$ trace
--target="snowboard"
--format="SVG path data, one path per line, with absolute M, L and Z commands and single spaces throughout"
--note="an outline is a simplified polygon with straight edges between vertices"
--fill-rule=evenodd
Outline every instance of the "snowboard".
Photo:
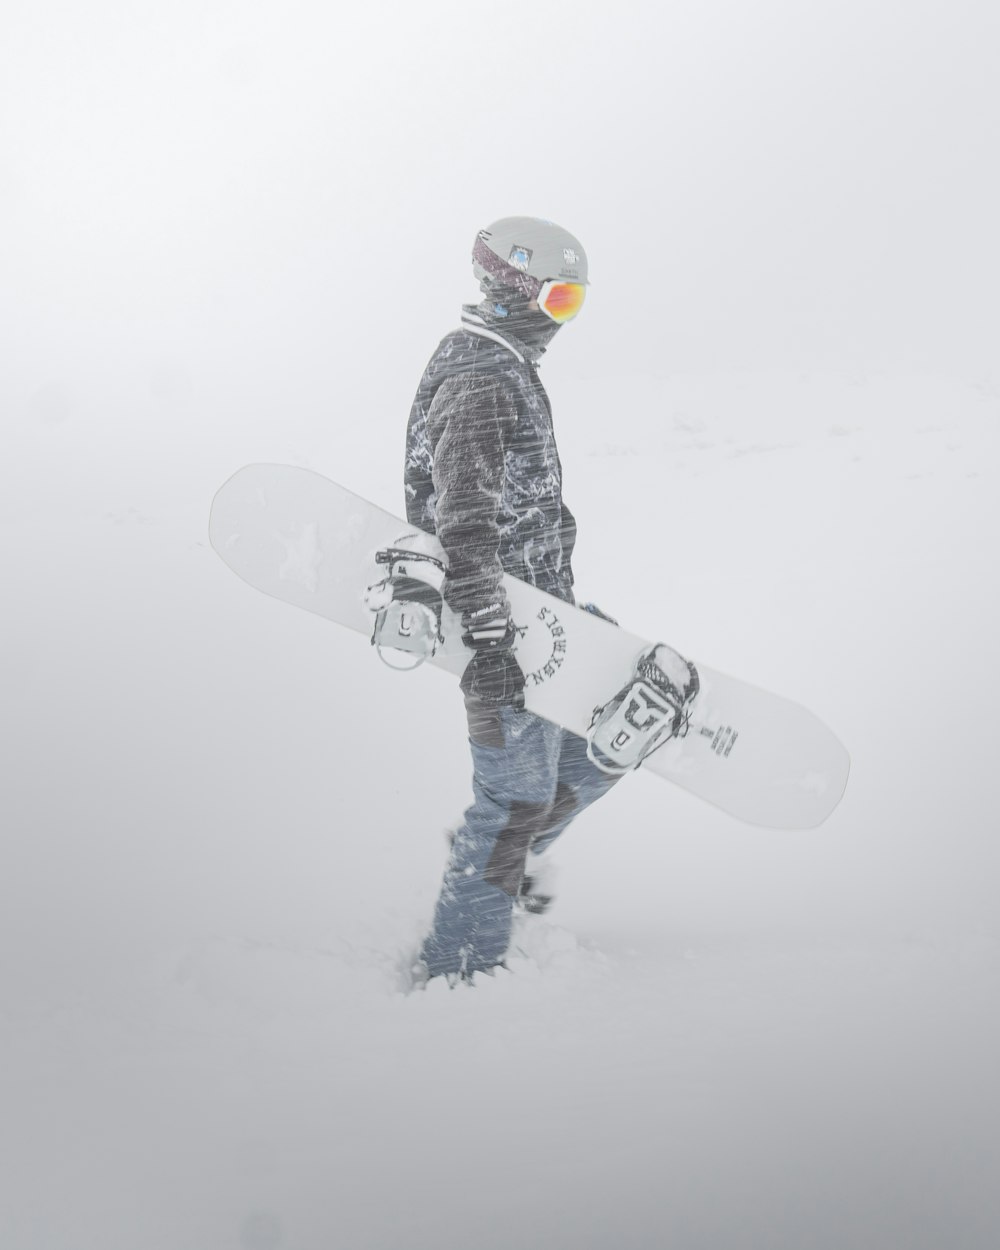
M 375 555 L 418 533 L 407 522 L 310 469 L 274 464 L 251 464 L 239 470 L 218 490 L 210 510 L 210 542 L 227 566 L 255 589 L 372 638 L 374 618 L 365 594 L 383 575 Z M 775 829 L 804 829 L 820 825 L 836 807 L 846 787 L 850 762 L 844 746 L 820 719 L 797 703 L 714 670 L 688 657 L 697 669 L 699 689 L 690 706 L 684 735 L 672 737 L 643 760 L 641 771 L 664 778 L 746 822 Z M 585 738 L 598 709 L 629 684 L 637 658 L 659 639 L 648 640 L 507 575 L 505 585 L 516 630 L 515 654 L 526 679 L 525 708 Z M 442 617 L 443 642 L 428 665 L 459 677 L 470 659 L 459 620 L 445 605 Z M 356 667 L 379 662 L 373 647 L 349 661 Z M 427 549 L 441 551 L 432 537 L 421 536 Z M 399 676 L 399 681 L 424 680 L 423 668 L 416 676 Z

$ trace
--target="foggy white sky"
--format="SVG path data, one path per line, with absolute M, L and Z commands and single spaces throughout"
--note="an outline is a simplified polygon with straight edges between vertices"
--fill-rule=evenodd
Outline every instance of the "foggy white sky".
M 46 361 L 67 369 L 120 353 L 123 332 L 133 351 L 211 350 L 206 339 L 302 346 L 303 355 L 345 355 L 336 337 L 359 323 L 437 322 L 470 294 L 466 250 L 477 225 L 509 212 L 539 213 L 563 221 L 585 241 L 592 258 L 592 339 L 658 370 L 773 366 L 990 370 L 998 326 L 997 9 L 991 2 L 791 2 L 580 5 L 570 3 L 326 5 L 315 3 L 7 3 L 0 24 L 2 324 L 15 366 L 15 404 Z

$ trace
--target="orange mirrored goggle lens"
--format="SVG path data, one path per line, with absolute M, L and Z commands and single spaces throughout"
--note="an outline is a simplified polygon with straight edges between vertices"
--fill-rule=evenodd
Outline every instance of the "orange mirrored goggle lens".
M 544 283 L 539 293 L 538 300 L 539 307 L 555 322 L 562 323 L 576 316 L 583 306 L 586 288 L 583 284 L 554 281 L 550 280 Z

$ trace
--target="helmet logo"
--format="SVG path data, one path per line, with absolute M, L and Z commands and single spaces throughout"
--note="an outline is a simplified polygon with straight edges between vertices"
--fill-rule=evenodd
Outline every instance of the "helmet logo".
M 515 244 L 511 249 L 508 260 L 508 263 L 514 268 L 522 272 L 527 272 L 530 262 L 533 253 L 531 249 Z
M 579 257 L 575 250 L 571 248 L 564 248 L 563 250 L 564 264 L 576 266 L 579 262 Z

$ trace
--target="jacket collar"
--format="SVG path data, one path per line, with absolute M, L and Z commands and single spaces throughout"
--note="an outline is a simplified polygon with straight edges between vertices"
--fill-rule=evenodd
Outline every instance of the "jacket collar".
M 484 316 L 481 305 L 463 305 L 461 319 L 464 328 L 477 335 L 491 340 L 501 345 L 511 352 L 520 363 L 529 362 L 532 366 L 537 367 L 544 349 L 533 348 L 506 330 L 498 320 Z

